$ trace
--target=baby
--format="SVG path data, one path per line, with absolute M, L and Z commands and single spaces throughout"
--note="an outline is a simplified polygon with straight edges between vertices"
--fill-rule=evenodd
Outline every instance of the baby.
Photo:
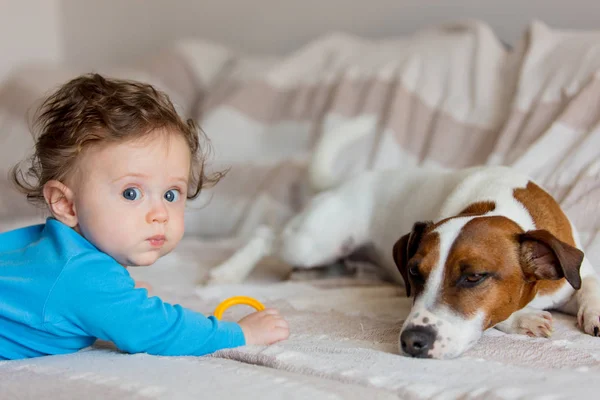
M 12 178 L 29 200 L 48 208 L 51 214 L 45 224 L 18 229 L 0 235 L 0 359 L 18 359 L 75 352 L 92 344 L 97 338 L 112 341 L 123 352 L 162 355 L 204 355 L 220 349 L 252 344 L 271 344 L 289 337 L 288 324 L 275 309 L 252 313 L 238 322 L 222 322 L 177 305 L 168 304 L 157 297 L 149 297 L 146 288 L 136 288 L 126 266 L 149 266 L 174 249 L 184 234 L 184 215 L 186 199 L 195 199 L 203 186 L 218 182 L 220 175 L 205 175 L 200 133 L 192 120 L 182 120 L 167 96 L 149 85 L 131 81 L 107 79 L 97 74 L 78 77 L 62 86 L 44 102 L 35 122 L 40 129 L 31 163 L 26 170 L 14 168 Z

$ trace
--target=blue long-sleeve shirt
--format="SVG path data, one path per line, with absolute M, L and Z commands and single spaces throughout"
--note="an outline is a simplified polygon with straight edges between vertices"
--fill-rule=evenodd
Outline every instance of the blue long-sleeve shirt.
M 133 280 L 127 270 L 106 254 L 101 252 L 73 229 L 50 217 L 45 223 L 0 234 L 0 359 L 17 359 L 75 352 L 90 345 L 97 339 L 112 341 L 120 350 L 131 353 L 145 352 L 156 355 L 204 355 L 220 349 L 245 345 L 244 335 L 238 323 L 222 322 L 177 305 L 168 304 L 157 297 L 148 297 L 146 289 L 135 289 Z

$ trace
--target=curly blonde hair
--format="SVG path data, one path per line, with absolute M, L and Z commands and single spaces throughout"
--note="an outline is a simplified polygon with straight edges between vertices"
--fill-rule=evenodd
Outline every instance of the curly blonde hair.
M 209 176 L 205 174 L 205 163 L 208 140 L 192 119 L 185 120 L 181 118 L 167 95 L 148 84 L 134 81 L 106 78 L 98 74 L 86 74 L 78 77 L 64 84 L 44 101 L 36 113 L 33 128 L 37 133 L 34 153 L 25 169 L 21 162 L 11 170 L 11 179 L 34 205 L 45 205 L 43 187 L 50 180 L 64 181 L 71 172 L 80 153 L 89 146 L 106 143 L 113 143 L 140 138 L 162 128 L 168 128 L 180 133 L 186 140 L 190 150 L 192 163 L 190 178 L 190 188 L 187 199 L 195 199 L 204 187 L 216 184 L 223 176 L 225 172 L 218 172 Z M 201 137 L 207 140 L 206 148 L 201 145 Z

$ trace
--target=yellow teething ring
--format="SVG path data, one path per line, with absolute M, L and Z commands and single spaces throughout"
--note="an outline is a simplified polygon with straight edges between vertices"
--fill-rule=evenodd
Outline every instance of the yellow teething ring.
M 235 305 L 241 304 L 250 306 L 256 309 L 257 311 L 261 311 L 265 309 L 265 306 L 257 300 L 253 298 L 245 296 L 235 296 L 225 300 L 219 304 L 216 308 L 214 312 L 215 317 L 220 320 L 225 310 Z

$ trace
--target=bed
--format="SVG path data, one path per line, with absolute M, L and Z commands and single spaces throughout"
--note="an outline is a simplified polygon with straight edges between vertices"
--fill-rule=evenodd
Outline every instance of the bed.
M 580 231 L 587 255 L 600 273 L 600 31 L 557 30 L 537 20 L 530 24 L 515 47 L 508 49 L 485 22 L 476 20 L 428 27 L 409 35 L 375 40 L 344 34 L 325 35 L 280 57 L 243 53 L 207 40 L 181 40 L 132 64 L 104 67 L 98 72 L 151 82 L 169 94 L 183 115 L 197 119 L 213 145 L 210 169 L 232 168 L 224 180 L 191 203 L 186 214 L 186 235 L 178 249 L 150 268 L 130 268 L 133 277 L 151 282 L 155 294 L 209 315 L 225 297 L 248 295 L 279 309 L 289 320 L 292 333 L 289 340 L 270 346 L 249 346 L 221 351 L 206 357 L 161 357 L 121 354 L 109 343 L 100 342 L 75 354 L 0 363 L 0 398 L 121 398 L 182 399 L 203 397 L 281 399 L 361 398 L 394 399 L 565 399 L 588 397 L 600 389 L 600 339 L 580 333 L 573 317 L 554 312 L 555 331 L 550 339 L 525 337 L 489 330 L 475 347 L 456 360 L 420 360 L 399 356 L 397 343 L 400 326 L 411 307 L 403 288 L 385 282 L 365 268 L 354 274 L 290 274 L 289 267 L 267 258 L 246 282 L 208 286 L 200 284 L 207 271 L 228 258 L 260 224 L 280 225 L 303 206 L 307 197 L 306 168 L 318 140 L 340 126 L 364 125 L 372 132 L 349 146 L 335 161 L 335 172 L 340 179 L 363 170 L 412 165 L 436 165 L 454 168 L 483 164 L 512 166 L 529 174 L 554 195 Z M 44 220 L 44 213 L 27 205 L 4 178 L 11 165 L 28 154 L 33 143 L 27 114 L 47 91 L 83 70 L 76 67 L 39 65 L 20 68 L 0 84 L 0 231 Z M 238 319 L 250 310 L 236 306 L 225 313 L 225 319 Z

